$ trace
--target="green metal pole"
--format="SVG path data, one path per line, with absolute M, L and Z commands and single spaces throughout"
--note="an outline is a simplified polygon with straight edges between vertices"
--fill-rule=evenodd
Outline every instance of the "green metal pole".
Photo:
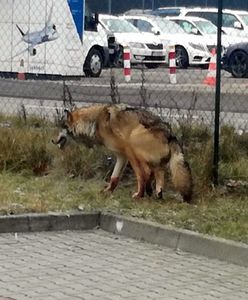
M 215 120 L 214 141 L 214 148 L 213 169 L 213 183 L 218 186 L 219 180 L 219 141 L 220 121 L 219 123 L 220 115 L 220 107 L 221 85 L 221 44 L 222 22 L 222 16 L 223 0 L 218 0 L 218 19 L 217 46 L 217 58 L 216 79 L 215 101 Z

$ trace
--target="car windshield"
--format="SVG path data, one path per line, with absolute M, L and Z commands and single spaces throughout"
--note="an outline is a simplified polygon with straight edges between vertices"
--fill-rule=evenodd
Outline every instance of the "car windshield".
M 163 33 L 171 34 L 175 34 L 179 33 L 181 34 L 185 34 L 185 31 L 177 24 L 172 21 L 171 21 L 164 19 L 156 19 L 155 24 L 156 22 L 156 25 L 160 30 Z
M 194 22 L 199 29 L 199 30 L 205 34 L 217 34 L 217 27 L 212 23 L 207 21 L 203 21 L 201 20 L 199 21 L 194 21 Z
M 234 23 L 239 20 L 237 18 L 237 17 L 231 14 L 227 13 L 223 13 L 222 18 L 222 25 L 225 27 L 233 28 L 234 27 Z M 216 15 L 217 17 L 217 12 Z
M 109 30 L 115 33 L 137 33 L 141 32 L 134 26 L 129 22 L 123 19 L 114 19 L 108 18 L 110 19 L 101 19 L 101 20 L 108 29 Z
M 246 25 L 248 26 L 248 14 L 240 14 L 239 16 L 245 24 Z

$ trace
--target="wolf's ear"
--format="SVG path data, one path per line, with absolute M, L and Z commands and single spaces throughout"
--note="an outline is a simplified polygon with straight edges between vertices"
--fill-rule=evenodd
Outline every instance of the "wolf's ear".
M 64 109 L 65 116 L 68 122 L 69 120 L 69 123 L 72 119 L 71 111 L 68 109 Z

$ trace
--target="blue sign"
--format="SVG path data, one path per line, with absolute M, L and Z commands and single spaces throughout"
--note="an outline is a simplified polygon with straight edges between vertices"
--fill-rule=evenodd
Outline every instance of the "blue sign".
M 84 0 L 67 0 L 73 17 L 75 25 L 76 25 L 77 31 L 81 39 L 82 39 L 83 35 L 84 23 Z

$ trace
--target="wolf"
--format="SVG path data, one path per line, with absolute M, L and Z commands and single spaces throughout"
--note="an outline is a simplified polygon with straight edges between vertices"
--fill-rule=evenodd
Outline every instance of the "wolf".
M 97 144 L 103 145 L 113 153 L 116 157 L 116 162 L 108 185 L 104 191 L 113 192 L 116 187 L 127 164 L 129 162 L 134 172 L 137 179 L 137 191 L 133 194 L 133 198 L 143 198 L 146 191 L 149 196 L 152 192 L 152 182 L 155 181 L 155 192 L 157 197 L 161 199 L 165 183 L 165 172 L 168 165 L 171 173 L 171 178 L 175 188 L 181 195 L 184 201 L 191 202 L 192 196 L 193 184 L 191 170 L 188 163 L 185 160 L 182 148 L 168 123 L 164 122 L 161 118 L 151 112 L 144 109 L 132 107 L 122 104 L 96 104 L 88 106 L 71 110 L 65 110 L 65 114 L 61 124 L 63 129 L 53 143 L 58 145 L 62 150 L 67 142 L 69 136 L 87 145 L 91 146 Z

